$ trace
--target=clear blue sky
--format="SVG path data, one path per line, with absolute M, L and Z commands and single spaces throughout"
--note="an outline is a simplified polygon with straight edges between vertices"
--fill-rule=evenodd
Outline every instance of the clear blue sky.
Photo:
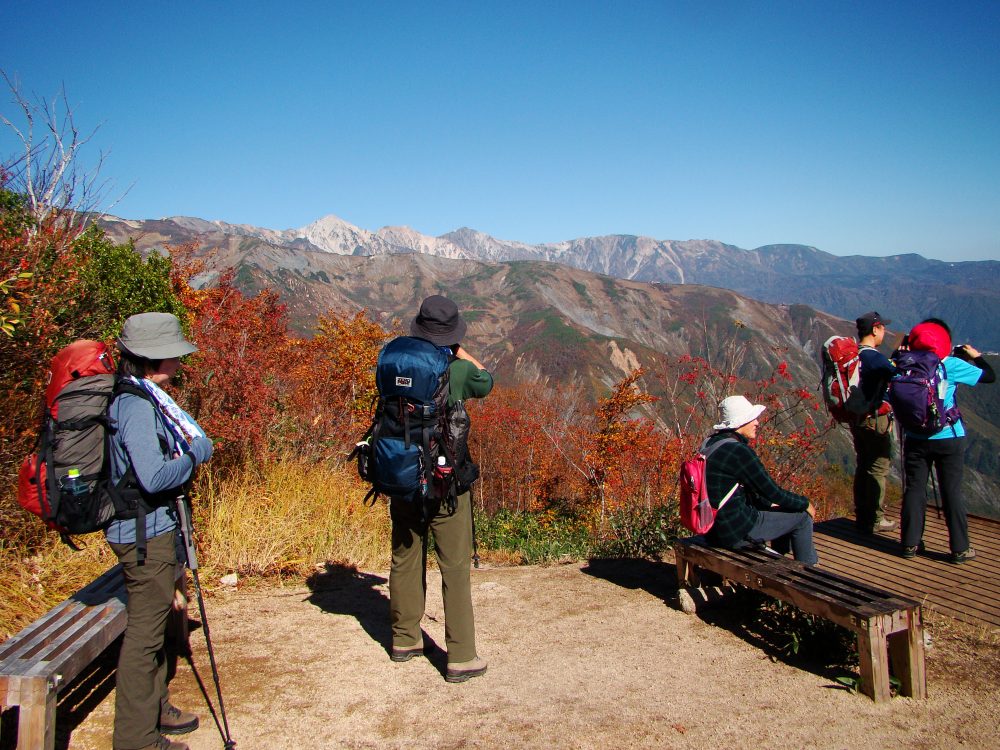
M 518 2 L 231 2 L 172 3 L 66 2 L 0 3 L 0 68 L 20 80 L 23 91 L 51 98 L 64 84 L 82 129 L 100 125 L 89 152 L 110 151 L 102 171 L 118 193 L 135 184 L 112 212 L 130 218 L 188 215 L 280 229 L 303 226 L 330 212 L 366 229 L 405 224 L 434 236 L 466 225 L 504 239 L 541 243 L 618 232 L 666 239 L 712 238 L 747 248 L 773 243 L 802 243 L 836 254 L 916 253 L 948 260 L 1000 258 L 1000 2 Z M 7 157 L 16 145 L 7 131 L 0 134 L 0 155 Z M 0 111 L 17 118 L 6 91 Z

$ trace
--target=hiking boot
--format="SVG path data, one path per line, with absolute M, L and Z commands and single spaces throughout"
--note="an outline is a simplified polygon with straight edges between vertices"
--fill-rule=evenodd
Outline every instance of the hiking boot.
M 189 750 L 189 746 L 187 744 L 178 742 L 173 742 L 169 740 L 161 734 L 157 741 L 140 749 L 141 750 Z
M 919 541 L 918 545 L 912 546 L 903 546 L 901 556 L 906 559 L 913 559 L 918 553 L 922 553 L 926 550 L 923 541 Z
M 897 522 L 887 519 L 883 519 L 875 524 L 872 530 L 873 533 L 888 532 L 896 529 L 898 526 Z
M 192 713 L 183 711 L 169 703 L 165 703 L 161 708 L 159 726 L 161 734 L 170 734 L 175 735 L 188 733 L 198 728 L 199 724 L 199 720 L 198 716 Z
M 448 665 L 445 677 L 446 681 L 450 683 L 458 683 L 466 681 L 471 678 L 479 676 L 483 674 L 487 671 L 487 661 L 477 656 L 471 660 L 465 662 L 449 663 Z
M 421 656 L 424 652 L 424 648 L 423 643 L 415 646 L 401 648 L 393 646 L 390 655 L 391 662 L 405 662 L 417 656 Z
M 970 546 L 965 552 L 951 553 L 950 558 L 950 562 L 953 564 L 959 565 L 963 564 L 969 560 L 975 559 L 976 555 L 976 551 Z

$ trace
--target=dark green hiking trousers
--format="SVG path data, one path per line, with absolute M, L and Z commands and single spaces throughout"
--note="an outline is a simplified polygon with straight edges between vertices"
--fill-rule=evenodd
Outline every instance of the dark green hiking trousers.
M 135 544 L 109 544 L 123 566 L 126 584 L 128 621 L 122 645 L 117 669 L 113 747 L 117 750 L 132 750 L 150 745 L 157 741 L 161 703 L 167 700 L 167 663 L 164 647 L 165 630 L 175 591 L 176 566 L 175 531 L 171 530 L 149 540 L 144 565 L 137 564 Z
M 450 515 L 443 507 L 434 513 L 429 522 L 422 520 L 419 504 L 393 500 L 389 503 L 392 525 L 392 560 L 389 583 L 393 647 L 410 648 L 423 642 L 420 622 L 424 614 L 426 595 L 426 554 L 428 533 L 433 533 L 438 563 L 442 578 L 442 588 L 445 617 L 445 638 L 449 663 L 465 662 L 476 658 L 475 628 L 471 592 L 470 570 L 472 550 L 471 494 L 467 492 L 459 496 L 456 511 Z

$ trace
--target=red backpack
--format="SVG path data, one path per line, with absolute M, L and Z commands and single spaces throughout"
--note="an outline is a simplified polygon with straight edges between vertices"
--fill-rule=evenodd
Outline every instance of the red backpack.
M 106 455 L 108 426 L 107 409 L 113 395 L 115 383 L 114 372 L 115 364 L 105 343 L 79 339 L 60 350 L 51 361 L 48 386 L 45 395 L 45 412 L 36 452 L 26 457 L 19 470 L 17 499 L 20 505 L 41 518 L 52 528 L 66 534 L 80 534 L 103 529 L 114 517 L 114 506 L 107 489 L 109 472 Z
M 866 397 L 860 386 L 860 348 L 854 338 L 834 335 L 827 339 L 822 348 L 822 378 L 821 385 L 826 405 L 831 416 L 838 422 L 845 424 L 856 424 L 868 415 L 874 413 L 873 402 Z M 884 414 L 891 410 L 887 402 L 882 402 L 878 410 L 878 414 Z
M 708 497 L 706 475 L 707 459 L 720 446 L 726 443 L 739 442 L 734 438 L 723 438 L 709 446 L 707 437 L 698 450 L 694 457 L 683 462 L 681 466 L 679 481 L 680 486 L 679 501 L 681 523 L 694 534 L 704 534 L 712 528 L 718 511 L 726 504 L 738 488 L 739 484 L 735 485 L 718 504 L 718 509 L 712 506 Z

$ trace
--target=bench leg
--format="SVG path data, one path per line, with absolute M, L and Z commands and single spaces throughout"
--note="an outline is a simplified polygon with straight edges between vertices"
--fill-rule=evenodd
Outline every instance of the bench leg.
M 885 626 L 881 617 L 873 617 L 863 624 L 863 630 L 859 631 L 857 636 L 858 642 L 860 673 L 860 691 L 872 698 L 876 702 L 888 701 L 891 697 L 889 675 L 888 650 Z
M 54 750 L 56 718 L 57 694 L 54 689 L 50 689 L 48 680 L 41 678 L 23 680 L 19 716 L 17 750 Z
M 675 558 L 677 570 L 678 592 L 678 603 L 681 610 L 687 614 L 696 614 L 696 603 L 691 591 L 696 591 L 699 587 L 699 580 L 696 567 L 692 564 L 679 552 L 675 551 Z
M 906 696 L 923 699 L 927 697 L 925 662 L 925 649 L 921 607 L 919 606 L 907 611 L 908 626 L 906 630 L 888 636 L 888 645 L 893 668 L 900 681 L 900 693 Z

